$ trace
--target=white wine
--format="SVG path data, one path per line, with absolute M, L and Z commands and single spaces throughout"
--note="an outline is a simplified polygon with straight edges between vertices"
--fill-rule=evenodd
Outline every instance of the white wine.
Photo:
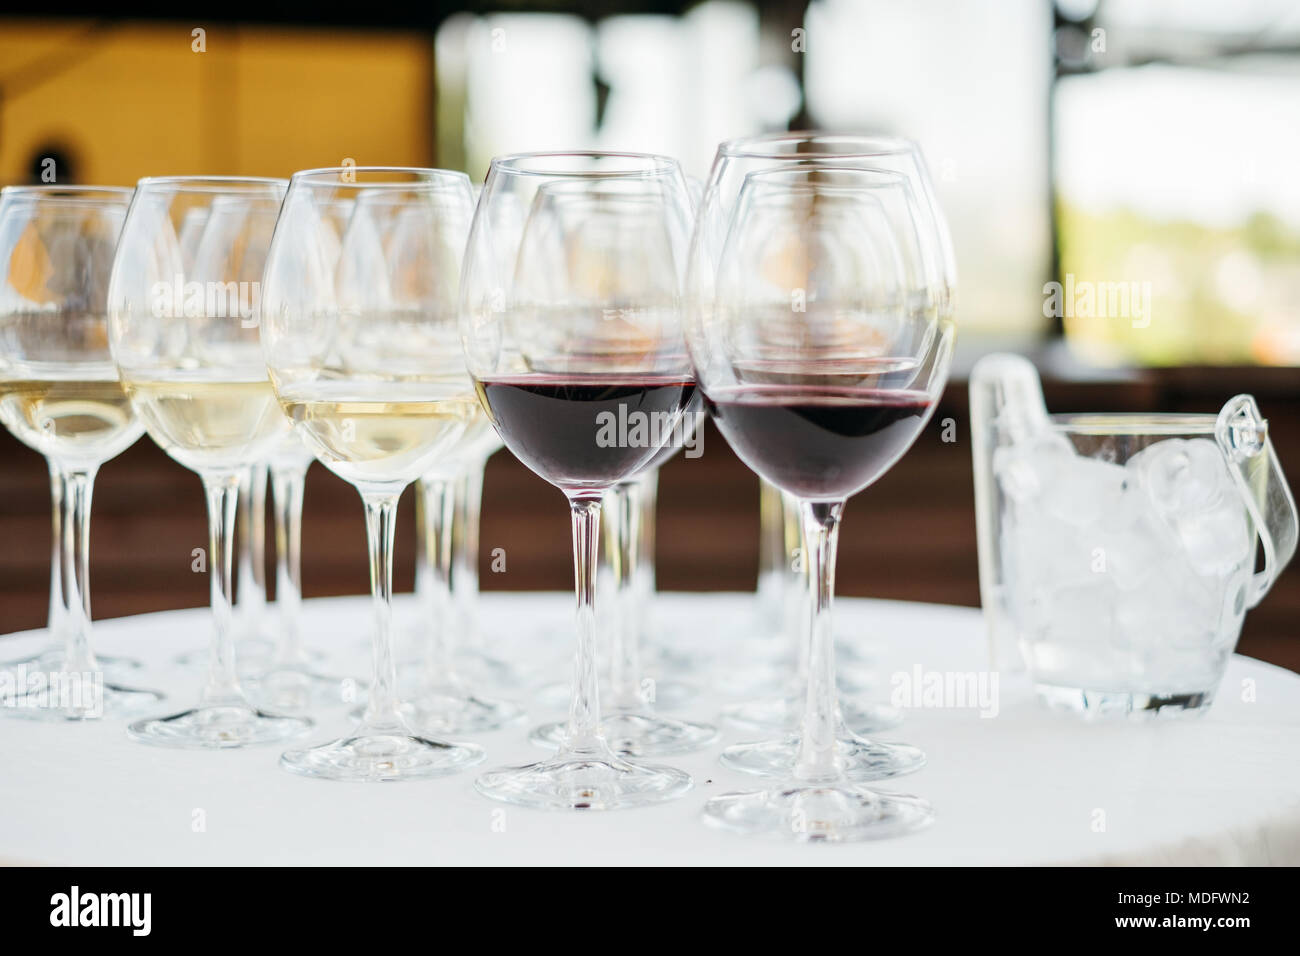
M 412 382 L 389 383 L 316 382 L 283 391 L 279 396 L 285 412 L 324 465 L 353 484 L 411 482 L 425 473 L 443 456 L 452 451 L 481 410 L 475 394 L 465 385 Z
M 163 450 L 180 463 L 198 472 L 232 470 L 246 467 L 265 459 L 289 428 L 267 379 L 235 381 L 201 378 L 190 375 L 146 380 L 127 379 L 126 389 L 148 433 Z
M 434 464 L 432 472 L 420 476 L 427 478 L 455 478 L 471 463 L 484 459 L 502 445 L 486 412 L 480 404 L 470 411 L 465 428 L 455 445 L 448 449 Z
M 140 437 L 142 430 L 114 370 L 96 367 L 88 369 L 68 369 L 70 377 L 8 380 L 0 381 L 0 419 L 24 444 L 57 461 L 72 465 L 98 465 L 118 455 Z

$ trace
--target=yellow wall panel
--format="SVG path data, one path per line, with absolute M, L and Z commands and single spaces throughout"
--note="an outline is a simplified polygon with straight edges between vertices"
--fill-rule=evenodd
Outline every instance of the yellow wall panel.
M 0 20 L 0 184 L 26 181 L 32 158 L 43 145 L 58 144 L 72 154 L 78 181 L 128 184 L 145 175 L 183 174 L 286 175 L 301 167 L 338 164 L 347 156 L 361 163 L 428 165 L 432 160 L 432 43 L 426 35 L 220 26 L 206 26 L 205 52 L 193 52 L 192 24 L 116 24 L 90 32 L 91 24 Z

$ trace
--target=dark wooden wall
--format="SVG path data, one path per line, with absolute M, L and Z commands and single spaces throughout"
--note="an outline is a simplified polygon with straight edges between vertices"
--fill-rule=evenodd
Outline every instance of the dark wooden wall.
M 873 487 L 849 503 L 843 528 L 837 581 L 839 594 L 979 605 L 969 436 L 964 383 L 954 382 L 929 428 L 905 458 Z M 204 504 L 198 477 L 167 458 L 147 437 L 101 470 L 94 498 L 91 579 L 96 618 L 207 604 L 207 576 L 191 572 L 191 550 L 207 546 Z M 660 588 L 671 590 L 745 590 L 754 588 L 757 569 L 758 483 L 710 425 L 700 459 L 676 457 L 661 475 L 657 569 Z M 1184 369 L 1140 375 L 1127 382 L 1049 383 L 1048 405 L 1055 411 L 1215 411 L 1233 393 L 1252 390 L 1269 418 L 1281 461 L 1300 477 L 1300 370 L 1206 370 Z M 562 496 L 501 451 L 489 463 L 484 499 L 482 584 L 485 589 L 567 589 L 572 587 L 568 515 Z M 0 633 L 42 626 L 46 618 L 50 521 L 47 473 L 42 458 L 0 431 Z M 304 587 L 308 596 L 365 592 L 368 587 L 362 512 L 355 490 L 317 465 L 307 481 L 304 529 Z M 1300 671 L 1300 565 L 1296 562 L 1261 606 L 1247 615 L 1241 651 Z M 413 509 L 409 490 L 403 500 L 396 568 L 397 589 L 410 589 L 413 579 Z M 490 573 L 488 551 L 506 549 L 507 572 Z M 956 420 L 956 442 L 942 442 L 942 426 L 948 418 Z

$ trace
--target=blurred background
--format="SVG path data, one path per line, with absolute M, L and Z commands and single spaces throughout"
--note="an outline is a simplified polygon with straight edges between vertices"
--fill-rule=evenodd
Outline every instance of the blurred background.
M 839 594 L 979 604 L 965 373 L 980 354 L 1005 348 L 1027 353 L 1041 366 L 1052 411 L 1216 411 L 1229 396 L 1247 390 L 1259 398 L 1284 467 L 1300 473 L 1300 6 L 1291 0 L 760 0 L 431 3 L 408 7 L 221 4 L 218 17 L 170 17 L 119 3 L 107 17 L 57 16 L 58 2 L 40 19 L 0 18 L 0 183 L 129 184 L 148 174 L 288 175 L 296 169 L 343 164 L 442 165 L 481 179 L 494 153 L 587 145 L 671 153 L 702 180 L 718 140 L 762 131 L 812 127 L 902 133 L 922 143 L 954 236 L 960 275 L 960 350 L 949 391 L 929 430 L 896 468 L 849 506 L 841 544 Z M 207 581 L 190 570 L 190 550 L 207 544 L 200 482 L 145 439 L 100 471 L 90 554 L 96 618 L 207 603 Z M 675 458 L 662 472 L 658 542 L 659 586 L 666 589 L 753 589 L 757 570 L 758 483 L 711 430 L 701 459 Z M 571 588 L 567 515 L 558 494 L 502 452 L 488 464 L 482 549 L 505 548 L 506 571 L 481 570 L 485 589 Z M 48 480 L 42 459 L 4 432 L 0 437 L 0 633 L 45 624 L 50 524 Z M 303 580 L 307 596 L 367 591 L 362 512 L 352 489 L 317 466 L 308 477 Z M 1246 620 L 1241 651 L 1300 670 L 1300 562 Z M 398 589 L 412 587 L 413 532 L 398 539 Z

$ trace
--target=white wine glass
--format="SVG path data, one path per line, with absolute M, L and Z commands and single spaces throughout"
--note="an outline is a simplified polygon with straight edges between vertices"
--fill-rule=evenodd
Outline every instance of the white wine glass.
M 365 506 L 373 609 L 372 682 L 358 725 L 349 735 L 281 755 L 284 769 L 311 777 L 355 781 L 417 780 L 455 772 L 484 759 L 481 747 L 424 736 L 408 722 L 398 696 L 392 640 L 392 564 L 397 502 L 404 489 L 452 451 L 480 412 L 456 337 L 456 309 L 461 261 L 473 203 L 466 175 L 440 170 L 351 166 L 298 172 L 291 179 L 267 262 L 261 323 L 262 346 L 277 398 L 301 438 L 327 468 L 356 487 Z M 353 203 L 338 245 L 330 220 L 341 200 Z M 423 226 L 419 237 L 389 228 L 395 218 L 411 217 Z
M 169 456 L 199 475 L 205 487 L 210 527 L 207 557 L 214 627 L 207 678 L 195 707 L 168 716 L 138 721 L 127 728 L 132 737 L 144 743 L 172 748 L 229 748 L 284 740 L 310 728 L 308 720 L 263 712 L 250 703 L 239 684 L 232 622 L 231 577 L 235 519 L 241 475 L 266 457 L 289 429 L 275 400 L 261 355 L 256 316 L 262 271 L 275 218 L 286 185 L 283 180 L 234 177 L 162 177 L 139 181 L 115 256 L 108 296 L 108 337 L 123 384 L 147 432 Z M 179 234 L 194 209 L 207 211 L 206 222 L 187 268 Z
M 105 341 L 105 309 L 109 271 L 132 191 L 120 188 L 37 186 L 0 189 L 0 414 L 0 418 L 15 436 L 48 459 L 56 515 L 51 630 L 63 640 L 60 650 L 5 667 L 24 692 L 4 701 L 3 713 L 37 719 L 74 720 L 134 714 L 162 699 L 159 694 L 108 683 L 92 647 L 89 578 L 90 511 L 94 480 L 100 466 L 135 442 L 142 432 L 120 383 Z

